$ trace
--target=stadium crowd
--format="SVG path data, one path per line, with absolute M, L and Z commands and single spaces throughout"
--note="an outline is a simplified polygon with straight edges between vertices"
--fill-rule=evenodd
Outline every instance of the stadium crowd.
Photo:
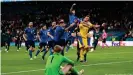
M 78 72 L 74 67 L 74 62 L 63 55 L 68 52 L 68 51 L 70 47 L 76 40 L 77 44 L 77 61 L 79 61 L 82 63 L 87 62 L 87 55 L 88 51 L 92 52 L 97 49 L 96 48 L 99 43 L 98 42 L 99 40 L 102 41 L 102 48 L 106 48 L 105 47 L 109 48 L 109 46 L 106 42 L 111 35 L 112 42 L 113 44 L 115 38 L 113 37 L 117 36 L 117 40 L 121 42 L 121 41 L 126 40 L 129 38 L 133 38 L 133 11 L 132 4 L 128 2 L 119 2 L 120 4 L 117 2 L 75 2 L 77 3 L 69 2 L 38 2 L 34 1 L 36 2 L 20 2 L 2 3 L 3 8 L 2 9 L 2 15 L 1 13 L 2 19 L 1 24 L 2 46 L 6 47 L 5 51 L 8 52 L 10 46 L 10 42 L 15 41 L 15 45 L 17 46 L 17 50 L 18 52 L 22 42 L 22 41 L 25 42 L 26 52 L 30 53 L 29 54 L 30 60 L 33 60 L 33 53 L 35 50 L 35 42 L 38 41 L 39 43 L 38 50 L 36 50 L 36 55 L 35 53 L 34 59 L 36 59 L 39 53 L 43 52 L 42 58 L 44 61 L 45 55 L 46 55 L 48 51 L 50 51 L 50 55 L 47 60 L 46 65 L 45 74 L 48 75 L 60 75 L 58 74 L 65 75 L 67 74 L 72 75 L 82 75 L 84 71 L 82 68 L 82 70 Z M 69 63 L 63 67 L 62 68 L 61 64 L 64 63 Z
M 71 5 L 74 2 L 38 2 L 34 1 L 36 2 L 16 2 L 2 3 L 2 11 L 1 18 L 2 16 L 1 25 L 2 33 L 6 32 L 8 29 L 12 34 L 12 38 L 16 33 L 16 29 L 20 29 L 23 33 L 24 28 L 27 27 L 28 22 L 32 21 L 34 24 L 34 28 L 35 26 L 38 30 L 44 24 L 48 26 L 46 27 L 50 27 L 52 21 L 57 21 L 57 24 L 59 19 L 63 18 L 66 23 L 69 24 L 69 9 Z M 77 7 L 73 8 L 76 10 L 76 16 L 79 16 L 77 17 L 81 18 L 84 16 L 89 14 L 91 17 L 91 21 L 93 24 L 97 24 L 102 25 L 103 22 L 107 24 L 104 26 L 103 27 L 109 30 L 118 30 L 126 32 L 124 33 L 126 34 L 122 37 L 133 37 L 133 20 L 132 15 L 133 17 L 133 11 L 132 4 L 128 2 L 120 2 L 120 4 L 117 3 L 119 2 L 111 2 L 113 3 L 107 2 L 87 2 L 89 3 L 81 2 L 75 2 L 77 3 Z M 83 6 L 86 5 L 88 6 Z

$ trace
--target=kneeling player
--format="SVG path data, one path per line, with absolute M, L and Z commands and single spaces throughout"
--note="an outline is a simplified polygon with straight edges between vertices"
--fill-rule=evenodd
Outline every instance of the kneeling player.
M 58 45 L 57 44 L 54 48 L 54 54 L 48 57 L 48 61 L 47 59 L 45 74 L 48 75 L 68 75 L 66 74 L 73 75 L 82 75 L 84 71 L 85 70 L 82 70 L 79 72 L 76 71 L 74 67 L 73 68 L 74 62 L 73 61 L 69 59 L 64 56 L 63 56 L 59 53 L 62 51 L 62 47 Z M 69 63 L 63 67 L 61 67 L 62 62 L 63 63 Z

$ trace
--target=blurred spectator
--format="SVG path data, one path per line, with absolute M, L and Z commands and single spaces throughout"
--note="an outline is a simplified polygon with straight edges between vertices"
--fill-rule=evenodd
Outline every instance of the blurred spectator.
M 7 31 L 5 30 L 10 29 L 11 33 L 14 34 L 15 34 L 15 29 L 19 29 L 24 30 L 25 27 L 27 26 L 28 22 L 33 21 L 35 27 L 38 29 L 43 25 L 41 24 L 46 24 L 48 28 L 49 27 L 52 21 L 57 21 L 61 18 L 63 18 L 68 24 L 69 7 L 70 9 L 71 4 L 73 4 L 73 2 L 40 2 L 42 1 L 38 2 L 35 1 L 31 2 L 18 2 L 2 3 L 2 10 L 1 19 L 2 17 L 1 26 L 2 32 Z M 117 3 L 105 2 L 95 2 L 97 3 L 91 2 L 76 2 L 77 6 L 73 9 L 76 9 L 76 16 L 80 18 L 81 18 L 86 15 L 90 14 L 91 18 L 91 22 L 96 23 L 96 22 L 101 25 L 101 30 L 105 29 L 112 30 L 121 30 L 124 32 L 126 32 L 131 31 L 128 36 L 126 33 L 124 37 L 125 38 L 129 36 L 133 36 L 133 12 L 132 3 L 128 2 L 120 2 L 119 5 Z M 88 5 L 86 8 L 86 4 Z

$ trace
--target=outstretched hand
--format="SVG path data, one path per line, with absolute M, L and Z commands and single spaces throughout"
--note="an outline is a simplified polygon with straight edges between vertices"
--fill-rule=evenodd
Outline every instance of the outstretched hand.
M 77 4 L 75 3 L 72 5 L 75 6 Z

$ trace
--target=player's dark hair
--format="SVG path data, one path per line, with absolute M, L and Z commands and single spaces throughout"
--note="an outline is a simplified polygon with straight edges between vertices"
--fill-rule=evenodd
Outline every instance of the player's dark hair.
M 90 17 L 90 15 L 86 15 L 85 17 Z

